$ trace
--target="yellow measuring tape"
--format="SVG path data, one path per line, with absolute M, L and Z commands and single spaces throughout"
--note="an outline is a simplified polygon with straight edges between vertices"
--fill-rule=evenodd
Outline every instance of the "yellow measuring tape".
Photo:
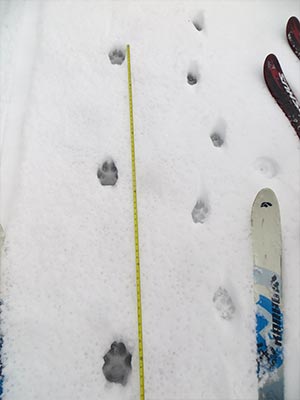
M 140 268 L 139 245 L 138 222 L 137 197 L 136 178 L 135 153 L 134 129 L 133 112 L 132 89 L 131 69 L 130 48 L 131 46 L 127 45 L 127 55 L 128 77 L 129 104 L 130 124 L 131 150 L 132 176 L 133 201 L 134 221 L 135 250 L 136 276 L 137 304 L 138 332 L 139 358 L 140 391 L 140 399 L 144 400 L 145 397 L 144 392 L 144 368 L 143 345 L 142 315 L 141 289 Z

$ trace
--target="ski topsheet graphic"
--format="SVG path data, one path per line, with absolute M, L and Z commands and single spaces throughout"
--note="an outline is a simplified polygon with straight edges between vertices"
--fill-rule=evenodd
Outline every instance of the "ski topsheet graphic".
M 286 78 L 282 70 L 279 62 L 277 58 L 274 54 L 269 54 L 266 58 L 264 64 L 263 73 L 264 71 L 264 78 L 270 92 L 284 113 L 285 113 L 291 124 L 294 128 L 300 140 L 300 104 L 288 83 Z
M 298 19 L 294 16 L 292 16 L 288 21 L 286 28 L 286 33 L 287 39 L 290 45 L 296 56 L 300 59 L 300 23 Z
M 2 336 L 1 327 L 0 328 L 0 398 L 2 398 L 3 388 L 3 381 L 2 362 L 2 357 L 1 359 L 2 347 L 3 340 Z M 1 272 L 1 255 L 4 242 L 4 232 L 2 227 L 0 224 L 0 274 Z M 0 307 L 2 303 L 1 298 L 0 297 Z
M 256 308 L 256 330 L 257 352 L 257 369 L 259 400 L 284 400 L 283 351 L 283 325 L 282 290 L 281 261 L 281 230 L 279 204 L 275 195 L 271 189 L 262 189 L 257 195 L 253 204 L 251 217 L 252 237 L 254 264 L 254 293 Z

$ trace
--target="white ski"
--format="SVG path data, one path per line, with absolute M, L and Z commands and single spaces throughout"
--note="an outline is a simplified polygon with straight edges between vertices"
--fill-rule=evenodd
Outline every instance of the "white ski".
M 278 201 L 274 193 L 271 189 L 263 189 L 257 194 L 252 207 L 251 223 L 252 229 L 252 239 L 254 262 L 254 293 L 256 308 L 256 330 L 257 352 L 257 366 L 258 388 L 259 400 L 284 400 L 283 349 L 283 315 L 282 292 L 282 259 L 281 254 L 282 250 L 281 233 L 280 213 Z

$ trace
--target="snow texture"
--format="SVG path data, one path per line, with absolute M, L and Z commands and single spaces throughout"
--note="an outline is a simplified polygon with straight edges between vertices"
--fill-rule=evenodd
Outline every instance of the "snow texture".
M 6 233 L 1 265 L 1 329 L 4 338 L 2 356 L 5 377 L 3 400 L 139 400 L 139 363 L 136 306 L 136 289 L 127 69 L 124 49 L 130 43 L 131 55 L 141 276 L 146 400 L 257 400 L 255 324 L 253 293 L 253 266 L 250 237 L 251 205 L 258 191 L 265 186 L 273 189 L 280 202 L 283 238 L 283 285 L 285 333 L 285 399 L 300 399 L 300 311 L 299 284 L 300 280 L 299 209 L 300 188 L 299 139 L 266 87 L 262 74 L 263 60 L 271 51 L 277 54 L 291 86 L 300 98 L 299 61 L 290 48 L 285 37 L 285 25 L 291 15 L 299 15 L 299 3 L 293 0 L 263 1 L 103 1 L 93 0 L 33 1 L 1 0 L 0 8 L 0 222 Z M 123 342 L 132 356 L 132 369 L 126 385 L 109 383 L 102 372 L 103 358 L 113 342 Z M 227 321 L 217 315 L 212 299 L 218 286 L 225 288 L 234 300 L 236 310 L 232 319 Z M 111 189 L 100 184 L 96 174 L 111 154 L 121 176 Z M 214 132 L 224 141 L 218 150 L 210 138 Z M 189 85 L 186 78 L 189 73 L 197 78 L 197 84 Z M 196 225 L 190 215 L 197 198 L 199 202 L 194 214 Z
M 1 224 L 0 225 L 0 258 L 1 256 L 2 248 L 4 241 L 5 236 L 4 231 Z

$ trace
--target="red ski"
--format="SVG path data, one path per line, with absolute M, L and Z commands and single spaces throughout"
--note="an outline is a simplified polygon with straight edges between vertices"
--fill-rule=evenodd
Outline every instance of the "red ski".
M 300 23 L 298 19 L 294 16 L 292 16 L 288 21 L 286 28 L 286 33 L 287 39 L 290 45 L 296 56 L 300 59 Z
M 297 134 L 300 140 L 300 105 L 295 95 L 290 87 L 282 70 L 279 62 L 277 58 L 274 54 L 270 54 L 265 58 L 263 73 L 264 71 L 264 78 L 270 92 L 282 110 L 286 115 Z

